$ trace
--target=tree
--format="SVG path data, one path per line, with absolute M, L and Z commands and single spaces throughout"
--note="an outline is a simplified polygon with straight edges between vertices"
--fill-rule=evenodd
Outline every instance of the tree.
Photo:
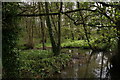
M 34 21 L 34 18 L 26 18 L 26 27 L 27 35 L 26 33 L 27 37 L 27 43 L 25 45 L 27 49 L 33 49 L 34 47 L 33 34 Z M 29 19 L 29 20 L 28 21 L 28 19 Z M 28 25 L 28 23 L 29 23 L 29 24 Z
M 47 2 L 46 6 L 47 5 L 46 9 L 46 13 L 34 14 L 21 14 L 17 16 L 26 16 L 30 17 L 37 16 L 47 16 L 46 19 L 47 24 L 49 31 L 50 38 L 53 48 L 53 52 L 56 53 L 57 51 L 57 46 L 60 45 L 56 42 L 57 38 L 56 41 L 54 38 L 55 38 L 53 32 L 54 32 L 53 29 L 51 22 L 52 20 L 51 18 L 51 21 L 49 16 L 59 16 L 58 20 L 59 18 L 60 20 L 60 13 L 63 14 L 63 15 L 68 17 L 71 21 L 72 22 L 76 25 L 81 25 L 79 26 L 83 25 L 85 33 L 88 43 L 90 42 L 89 39 L 90 38 L 88 34 L 89 34 L 93 34 L 95 33 L 98 31 L 98 33 L 100 29 L 102 33 L 95 35 L 97 36 L 99 35 L 106 38 L 110 43 L 110 38 L 112 37 L 109 37 L 109 39 L 103 35 L 107 34 L 103 32 L 105 31 L 103 30 L 109 30 L 109 27 L 111 27 L 110 31 L 112 29 L 116 29 L 118 31 L 117 34 L 118 42 L 118 46 L 117 55 L 120 56 L 119 51 L 120 53 L 120 41 L 119 37 L 120 35 L 119 30 L 120 32 L 120 27 L 119 27 L 120 25 L 119 20 L 120 22 L 119 18 L 120 14 L 119 10 L 120 10 L 119 6 L 119 2 L 117 3 L 113 3 L 97 2 L 89 3 L 85 2 L 87 3 L 81 3 L 82 6 L 77 8 L 78 9 L 74 9 L 73 10 L 73 5 L 68 5 L 66 9 L 67 10 L 64 10 L 60 12 L 55 12 L 55 10 L 53 10 L 51 13 L 50 10 L 48 7 L 50 7 Z M 81 12 L 80 15 L 81 16 L 80 19 L 82 20 L 78 20 L 76 16 L 76 13 L 78 13 Z M 94 33 L 91 33 L 90 32 L 88 33 L 88 30 L 90 30 L 91 27 L 92 28 L 91 31 Z M 70 9 L 69 11 L 69 6 L 72 7 L 71 11 Z M 104 20 L 104 22 L 101 22 L 101 20 Z M 58 7 L 54 5 L 54 6 L 57 7 L 58 10 Z M 73 16 L 69 15 L 72 14 Z M 55 9 L 56 8 L 51 8 L 54 9 Z M 65 9 L 64 7 L 63 9 Z M 59 33 L 58 35 L 60 35 Z M 58 40 L 60 40 L 59 38 Z M 109 47 L 108 45 L 107 47 Z M 59 23 L 59 20 L 58 21 Z
M 43 50 L 45 49 L 45 33 L 44 26 L 45 28 L 42 17 L 40 16 L 39 16 L 41 27 L 42 40 Z M 42 5 L 43 4 L 39 2 L 38 4 L 39 12 L 40 14 L 42 10 L 41 11 Z
M 19 30 L 19 27 L 17 21 L 18 23 L 18 18 L 16 16 L 18 12 L 17 13 L 18 8 L 17 5 L 18 7 L 17 3 L 9 3 L 5 2 L 4 4 L 3 2 L 2 11 L 3 9 L 2 14 L 3 14 L 2 19 L 2 57 L 3 73 L 3 78 L 14 78 L 18 77 L 19 73 L 18 68 L 19 67 L 18 60 L 18 54 L 15 49 L 16 43 L 17 38 Z
M 46 16 L 46 22 L 49 32 L 50 40 L 52 45 L 52 49 L 53 53 L 54 53 L 58 52 L 56 50 L 56 46 L 55 41 L 53 37 L 53 33 L 51 24 L 49 16 Z M 46 14 L 49 14 L 48 3 L 49 2 L 45 2 Z

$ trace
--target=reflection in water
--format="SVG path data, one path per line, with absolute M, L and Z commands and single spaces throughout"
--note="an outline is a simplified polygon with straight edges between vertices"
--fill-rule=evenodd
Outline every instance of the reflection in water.
M 68 49 L 63 49 L 62 52 L 71 54 L 72 56 L 72 61 L 70 65 L 63 70 L 62 69 L 61 73 L 53 75 L 54 78 L 74 78 L 74 80 L 77 80 L 77 78 L 100 78 L 102 59 L 103 52 L 98 52 L 94 53 L 93 54 L 91 50 L 87 50 L 75 49 L 70 49 L 66 50 Z M 102 71 L 102 75 L 101 77 L 104 78 L 106 77 L 108 66 L 106 65 L 110 62 L 106 62 L 108 61 L 108 57 L 107 59 L 106 55 L 104 55 L 103 60 Z M 92 53 L 92 57 L 91 55 Z

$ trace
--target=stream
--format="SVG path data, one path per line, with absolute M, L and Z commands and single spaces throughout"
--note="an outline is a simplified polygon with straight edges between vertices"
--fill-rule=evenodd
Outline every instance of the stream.
M 105 54 L 104 57 L 103 56 L 102 58 L 103 52 L 98 52 L 92 53 L 92 52 L 92 50 L 88 50 L 76 49 L 62 49 L 62 53 L 69 54 L 73 55 L 72 56 L 72 59 L 70 63 L 67 67 L 62 70 L 61 69 L 61 73 L 54 74 L 53 77 L 54 78 L 74 78 L 72 79 L 77 80 L 77 78 L 101 78 L 99 77 L 104 78 L 108 78 L 109 76 L 107 74 L 109 66 L 110 68 L 109 64 L 110 65 L 108 61 L 108 56 L 110 56 L 106 53 L 103 54 Z M 103 65 L 102 67 L 101 69 L 101 65 Z M 90 55 L 92 54 L 92 56 Z M 103 60 L 101 59 L 103 58 Z

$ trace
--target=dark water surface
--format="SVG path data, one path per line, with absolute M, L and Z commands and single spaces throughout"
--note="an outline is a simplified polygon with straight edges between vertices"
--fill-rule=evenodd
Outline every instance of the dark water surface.
M 104 53 L 105 54 L 103 58 L 102 56 L 103 56 L 103 52 L 98 52 L 92 53 L 92 52 L 92 50 L 88 50 L 76 49 L 63 49 L 62 52 L 66 54 L 70 54 L 72 55 L 72 59 L 68 67 L 67 67 L 61 71 L 61 73 L 54 74 L 52 78 L 76 78 L 74 79 L 81 78 L 101 78 L 99 77 L 103 78 L 107 78 L 105 77 L 109 78 L 107 76 L 109 65 L 110 65 L 108 61 L 108 55 L 105 55 L 108 53 Z M 90 55 L 92 54 L 92 56 Z M 101 66 L 102 64 L 102 68 Z

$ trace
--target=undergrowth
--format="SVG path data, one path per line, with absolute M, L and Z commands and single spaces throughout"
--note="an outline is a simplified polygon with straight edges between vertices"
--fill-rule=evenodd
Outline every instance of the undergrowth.
M 60 73 L 61 69 L 62 69 L 67 66 L 68 62 L 70 61 L 70 57 L 72 57 L 68 54 L 61 54 L 57 56 L 53 56 L 53 53 L 51 51 L 47 50 L 27 50 L 25 51 L 21 51 L 20 54 L 20 76 L 23 78 L 46 78 L 50 77 L 55 73 Z

